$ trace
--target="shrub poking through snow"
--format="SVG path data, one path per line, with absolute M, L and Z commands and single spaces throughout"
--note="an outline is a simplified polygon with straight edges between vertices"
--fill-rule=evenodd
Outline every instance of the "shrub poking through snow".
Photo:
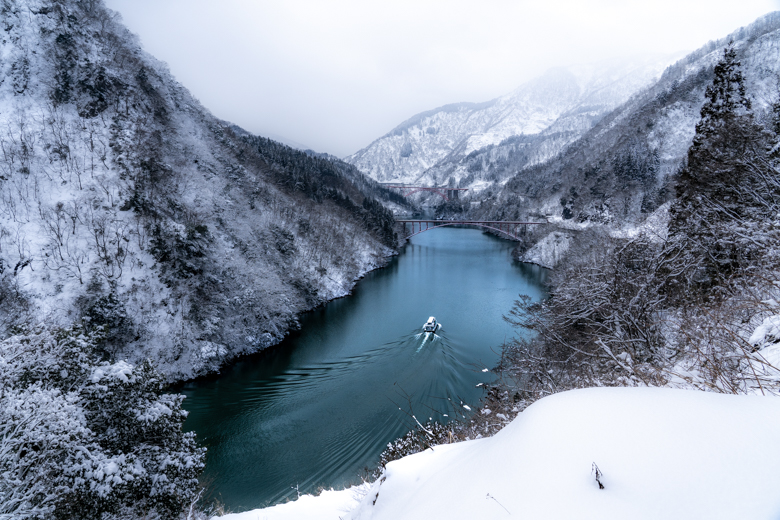
M 199 474 L 203 467 L 205 450 L 196 446 L 194 434 L 181 432 L 186 413 L 181 407 L 183 396 L 163 393 L 163 381 L 149 362 L 134 366 L 123 361 L 97 363 L 94 354 L 98 338 L 79 329 L 41 329 L 13 336 L 0 343 L 0 518 L 29 519 L 74 519 L 101 518 L 105 520 L 129 517 L 160 518 L 179 518 L 197 496 Z
M 451 421 L 445 424 L 431 421 L 424 424 L 417 423 L 417 427 L 394 441 L 389 443 L 380 456 L 380 465 L 373 473 L 373 478 L 380 478 L 384 469 L 388 463 L 442 444 L 446 444 L 484 437 L 492 436 L 500 430 L 529 404 L 518 394 L 511 395 L 508 391 L 498 386 L 489 386 L 486 391 L 482 401 L 484 406 L 479 413 L 473 413 L 469 415 L 457 416 L 459 420 Z M 487 409 L 492 413 L 484 413 Z
M 423 427 L 419 427 L 410 431 L 402 437 L 388 444 L 386 448 L 380 456 L 380 467 L 377 471 L 377 476 L 386 465 L 387 463 L 404 457 L 408 455 L 420 452 L 437 445 L 450 443 L 453 439 L 452 427 L 434 422 L 429 422 Z
M 605 488 L 605 487 L 601 481 L 603 478 L 603 474 L 600 470 L 595 462 L 593 462 L 592 467 L 592 474 L 594 474 L 595 478 L 600 490 L 606 489 Z

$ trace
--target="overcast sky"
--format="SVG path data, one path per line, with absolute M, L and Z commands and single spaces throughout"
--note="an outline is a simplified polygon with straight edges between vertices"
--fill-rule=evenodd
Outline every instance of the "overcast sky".
M 126 25 L 139 36 L 146 50 L 168 64 L 173 74 L 216 116 L 235 123 L 254 133 L 284 138 L 341 157 L 355 152 L 416 113 L 459 101 L 481 102 L 503 95 L 553 66 L 595 62 L 613 57 L 694 50 L 712 39 L 718 39 L 770 11 L 780 10 L 780 0 L 479 0 L 392 0 L 105 0 L 110 8 L 120 12 Z

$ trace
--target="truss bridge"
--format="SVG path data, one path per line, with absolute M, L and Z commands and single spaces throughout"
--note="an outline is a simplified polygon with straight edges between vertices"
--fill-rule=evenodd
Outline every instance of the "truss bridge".
M 454 220 L 395 220 L 398 224 L 402 225 L 404 236 L 407 239 L 424 232 L 441 227 L 456 226 L 471 226 L 490 230 L 505 238 L 517 241 L 527 232 L 527 226 L 545 224 L 548 222 L 501 221 Z

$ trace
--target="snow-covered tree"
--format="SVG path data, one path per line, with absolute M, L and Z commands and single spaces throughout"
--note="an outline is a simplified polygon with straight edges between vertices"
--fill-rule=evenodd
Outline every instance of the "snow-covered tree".
M 714 79 L 705 91 L 705 102 L 701 109 L 701 118 L 696 127 L 696 133 L 688 153 L 688 165 L 680 173 L 677 189 L 680 202 L 676 206 L 681 216 L 691 211 L 695 211 L 697 207 L 685 207 L 685 211 L 681 211 L 682 207 L 694 204 L 700 197 L 714 191 L 713 183 L 722 184 L 733 184 L 739 172 L 734 170 L 736 155 L 743 150 L 746 144 L 740 139 L 745 133 L 743 128 L 752 123 L 750 111 L 751 104 L 745 93 L 744 79 L 733 45 L 724 50 L 723 56 L 714 69 Z
M 93 434 L 86 426 L 86 420 L 78 401 L 78 396 L 75 392 L 64 393 L 58 389 L 47 388 L 42 383 L 38 382 L 25 388 L 10 388 L 4 386 L 0 400 L 0 518 L 7 519 L 45 518 L 53 516 L 56 508 L 86 482 L 86 478 L 72 469 L 81 465 L 84 454 L 94 451 Z
M 180 406 L 185 396 L 163 393 L 164 381 L 148 361 L 135 367 L 123 361 L 111 364 L 103 363 L 93 367 L 87 384 L 83 390 L 85 415 L 89 426 L 97 435 L 99 445 L 104 452 L 112 454 L 125 454 L 128 464 L 141 470 L 116 497 L 116 503 L 129 503 L 140 512 L 149 510 L 164 513 L 163 517 L 172 518 L 194 499 L 198 486 L 197 478 L 203 466 L 204 450 L 196 446 L 194 433 L 182 433 L 182 426 L 187 414 Z
M 668 237 L 655 233 L 626 240 L 595 231 L 580 232 L 566 262 L 552 274 L 550 297 L 542 302 L 518 301 L 508 321 L 537 333 L 535 337 L 514 342 L 504 351 L 524 387 L 544 392 L 595 384 L 679 384 L 720 392 L 748 392 L 775 393 L 778 368 L 762 358 L 760 342 L 747 341 L 760 320 L 776 311 L 780 240 L 780 170 L 778 164 L 780 105 L 773 106 L 771 123 L 763 127 L 751 111 L 735 47 L 729 46 L 716 66 L 684 170 L 676 177 L 678 197 L 671 206 Z
M 701 120 L 697 125 L 697 138 L 693 141 L 700 144 L 702 139 L 715 132 L 719 126 L 725 124 L 726 120 L 740 113 L 751 109 L 751 101 L 746 97 L 745 80 L 741 70 L 741 64 L 737 57 L 736 50 L 732 42 L 724 51 L 722 59 L 716 65 L 714 69 L 714 79 L 705 92 L 706 101 L 701 110 Z
M 163 381 L 149 362 L 135 367 L 123 361 L 97 363 L 94 354 L 97 338 L 78 329 L 52 330 L 42 328 L 13 336 L 0 343 L 0 518 L 29 519 L 46 518 L 76 519 L 144 517 L 149 518 L 177 518 L 196 497 L 198 489 L 198 475 L 203 467 L 204 450 L 196 446 L 193 433 L 182 433 L 182 425 L 187 413 L 180 408 L 183 396 L 163 393 Z
M 772 135 L 754 120 L 750 101 L 746 96 L 743 76 L 734 46 L 728 46 L 716 67 L 714 79 L 706 91 L 706 99 L 687 160 L 677 179 L 677 199 L 671 209 L 669 257 L 678 259 L 671 269 L 679 271 L 672 284 L 678 293 L 695 287 L 709 298 L 711 288 L 720 286 L 742 269 L 756 263 L 776 237 L 772 224 L 780 206 L 780 186 L 777 173 L 771 167 L 768 154 Z

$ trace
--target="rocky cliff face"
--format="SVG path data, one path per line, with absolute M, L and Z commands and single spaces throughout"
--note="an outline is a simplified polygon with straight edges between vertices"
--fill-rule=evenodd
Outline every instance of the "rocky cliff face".
M 249 134 L 212 116 L 172 77 L 164 65 L 142 51 L 137 40 L 99 0 L 20 0 L 0 2 L 0 335 L 39 323 L 69 325 L 76 321 L 89 329 L 103 328 L 107 336 L 102 346 L 107 356 L 136 362 L 150 357 L 170 379 L 187 378 L 214 369 L 233 356 L 261 349 L 280 340 L 302 311 L 349 292 L 358 276 L 383 264 L 393 248 L 392 217 L 373 196 L 391 197 L 348 164 L 307 154 Z
M 604 115 L 660 76 L 669 59 L 626 60 L 600 64 L 596 66 L 552 69 L 542 76 L 497 99 L 481 104 L 464 103 L 449 105 L 416 115 L 364 149 L 345 159 L 376 180 L 383 182 L 394 182 L 451 184 L 477 188 L 486 183 L 507 178 L 494 175 L 483 163 L 472 159 L 503 145 L 520 143 L 527 164 L 535 164 L 553 156 L 588 130 Z

